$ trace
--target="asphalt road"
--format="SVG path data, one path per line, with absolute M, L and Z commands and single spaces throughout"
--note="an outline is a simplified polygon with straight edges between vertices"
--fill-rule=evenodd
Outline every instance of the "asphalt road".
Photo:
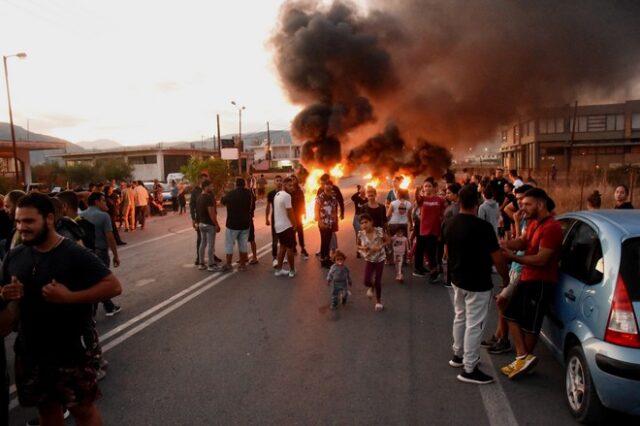
M 483 352 L 482 367 L 498 379 L 497 383 L 481 387 L 456 381 L 457 370 L 449 366 L 451 338 L 452 307 L 450 290 L 412 277 L 408 268 L 404 285 L 394 283 L 392 267 L 386 267 L 383 282 L 384 311 L 376 314 L 362 284 L 364 264 L 355 257 L 351 205 L 348 217 L 340 223 L 339 243 L 356 282 L 349 303 L 336 311 L 328 311 L 329 291 L 325 282 L 326 273 L 313 256 L 306 261 L 296 257 L 298 275 L 294 279 L 272 276 L 269 228 L 264 225 L 264 208 L 261 204 L 255 218 L 260 264 L 245 270 L 224 275 L 195 269 L 195 236 L 187 216 L 170 215 L 150 220 L 145 230 L 122 236 L 129 244 L 120 250 L 122 266 L 115 270 L 125 289 L 117 300 L 123 312 L 109 319 L 98 313 L 98 325 L 105 356 L 110 363 L 107 377 L 100 384 L 104 395 L 99 404 L 106 425 L 351 424 L 384 425 L 424 424 L 435 425 L 569 425 L 574 423 L 563 402 L 563 370 L 542 344 L 537 351 L 541 361 L 533 374 L 515 382 L 497 375 L 499 367 L 511 361 L 513 355 L 490 356 Z M 36 411 L 17 407 L 11 411 L 11 425 L 23 425 Z M 319 234 L 314 226 L 305 232 L 309 253 L 319 248 Z M 223 257 L 223 234 L 217 234 L 216 253 Z M 12 339 L 7 339 L 7 352 L 10 356 Z M 493 313 L 486 335 L 495 324 Z

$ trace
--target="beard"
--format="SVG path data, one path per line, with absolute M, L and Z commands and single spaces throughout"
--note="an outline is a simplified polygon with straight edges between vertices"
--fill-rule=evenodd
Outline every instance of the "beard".
M 48 224 L 45 221 L 43 228 L 38 232 L 35 235 L 32 240 L 23 240 L 22 243 L 26 246 L 37 246 L 42 244 L 46 241 L 48 236 L 49 230 Z

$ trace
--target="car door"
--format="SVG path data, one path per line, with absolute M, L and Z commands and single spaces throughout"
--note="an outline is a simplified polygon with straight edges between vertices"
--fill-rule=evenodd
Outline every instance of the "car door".
M 601 244 L 596 230 L 586 222 L 576 220 L 565 239 L 562 250 L 560 265 L 560 277 L 551 308 L 549 317 L 555 329 L 552 339 L 557 348 L 561 348 L 570 322 L 576 319 L 586 288 L 602 281 L 604 268 Z

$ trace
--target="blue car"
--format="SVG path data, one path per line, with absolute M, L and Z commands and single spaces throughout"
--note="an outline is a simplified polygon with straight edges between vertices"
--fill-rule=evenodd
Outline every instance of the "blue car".
M 588 423 L 601 420 L 608 408 L 634 415 L 640 415 L 640 337 L 638 325 L 640 310 L 640 212 L 636 210 L 602 210 L 564 214 L 557 217 L 565 232 L 560 264 L 560 278 L 553 302 L 543 325 L 542 337 L 558 360 L 564 365 L 567 403 L 572 415 L 580 422 Z

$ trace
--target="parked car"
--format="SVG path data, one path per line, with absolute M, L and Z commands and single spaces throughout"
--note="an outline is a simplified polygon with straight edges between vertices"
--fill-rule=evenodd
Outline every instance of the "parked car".
M 602 418 L 607 408 L 640 416 L 640 337 L 637 317 L 640 312 L 640 212 L 632 210 L 602 210 L 564 214 L 558 217 L 565 234 L 560 264 L 560 278 L 551 307 L 543 325 L 542 336 L 556 358 L 564 365 L 566 398 L 570 412 L 580 422 L 592 422 Z
M 160 182 L 163 188 L 163 205 L 166 206 L 170 206 L 171 204 L 171 198 L 170 185 L 166 183 L 162 182 Z M 154 182 L 144 182 L 144 185 L 152 197 L 154 190 L 153 192 Z

